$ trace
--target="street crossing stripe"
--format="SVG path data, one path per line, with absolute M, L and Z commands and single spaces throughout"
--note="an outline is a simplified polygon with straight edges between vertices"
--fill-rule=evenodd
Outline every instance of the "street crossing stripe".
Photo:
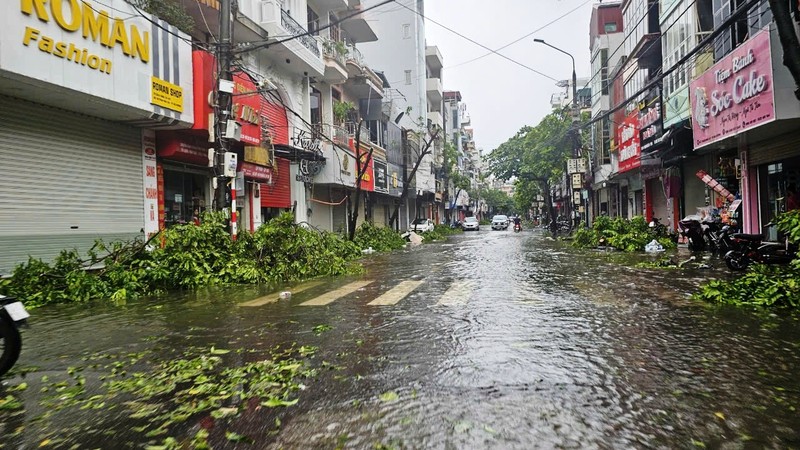
M 393 288 L 367 304 L 373 306 L 394 305 L 409 294 L 424 282 L 422 281 L 403 281 Z
M 272 293 L 241 304 L 238 306 L 249 307 L 255 307 L 276 302 L 280 299 L 279 293 Z M 313 281 L 293 287 L 289 289 L 285 289 L 292 292 L 292 294 L 296 294 L 320 285 L 322 281 Z
M 466 303 L 466 302 L 470 295 L 474 290 L 474 283 L 471 281 L 461 281 L 459 282 L 453 282 L 449 289 L 442 295 L 437 303 L 437 305 L 451 306 Z
M 348 284 L 337 289 L 326 293 L 320 296 L 300 304 L 299 306 L 321 306 L 330 304 L 338 299 L 372 283 L 371 279 L 366 281 L 359 281 Z

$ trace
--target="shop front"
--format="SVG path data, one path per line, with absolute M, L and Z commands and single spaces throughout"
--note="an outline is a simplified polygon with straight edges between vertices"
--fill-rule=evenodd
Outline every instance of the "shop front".
M 380 159 L 376 158 L 374 161 L 374 203 L 372 219 L 375 225 L 380 226 L 389 226 L 388 218 L 391 213 L 393 204 L 392 198 L 389 194 L 388 167 L 385 159 Z
M 391 204 L 388 213 L 387 221 L 397 208 L 399 212 L 398 216 L 398 226 L 404 230 L 409 222 L 409 215 L 405 204 L 401 203 L 402 194 L 404 187 L 404 166 L 390 162 L 387 162 L 387 180 L 389 195 L 391 198 Z
M 754 233 L 773 230 L 763 230 L 762 226 L 788 207 L 788 191 L 799 182 L 800 147 L 797 143 L 797 134 L 800 130 L 800 103 L 793 97 L 794 82 L 778 56 L 782 51 L 777 35 L 767 27 L 754 35 L 691 83 L 690 92 L 693 110 L 692 125 L 696 151 L 707 155 L 706 164 L 696 175 L 704 186 L 709 205 L 724 211 L 735 199 L 742 198 L 742 219 L 744 231 Z
M 52 2 L 45 7 L 34 7 L 38 2 L 2 2 L 0 9 L 0 156 L 6 176 L 0 182 L 0 222 L 7 225 L 0 230 L 0 276 L 31 256 L 48 262 L 63 249 L 76 248 L 83 256 L 98 238 L 107 241 L 142 238 L 157 230 L 157 165 L 151 129 L 158 127 L 188 128 L 193 121 L 193 96 L 189 37 L 164 23 L 169 32 L 152 28 L 150 15 L 143 16 L 124 0 L 86 0 L 82 2 Z M 108 35 L 113 28 L 100 25 L 119 22 L 113 30 L 127 39 L 114 39 Z M 85 24 L 99 24 L 100 29 L 88 34 Z

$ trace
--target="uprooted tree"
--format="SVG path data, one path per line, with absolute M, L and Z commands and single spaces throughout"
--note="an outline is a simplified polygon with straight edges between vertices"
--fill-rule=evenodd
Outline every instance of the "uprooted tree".
M 389 219 L 390 226 L 399 230 L 399 213 L 401 205 L 405 202 L 408 196 L 409 187 L 425 157 L 433 152 L 433 145 L 442 129 L 437 126 L 432 134 L 428 131 L 428 138 L 422 137 L 422 146 L 411 144 L 417 134 L 412 132 L 407 132 L 407 137 L 404 141 L 404 151 L 407 152 L 408 161 L 413 161 L 413 167 L 411 171 L 406 171 L 403 181 L 403 189 L 400 197 Z

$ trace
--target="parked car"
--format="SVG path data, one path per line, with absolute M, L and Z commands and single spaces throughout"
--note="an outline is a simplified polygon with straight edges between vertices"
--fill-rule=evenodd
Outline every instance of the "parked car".
M 413 231 L 417 233 L 421 233 L 435 230 L 434 229 L 434 224 L 431 219 L 421 218 L 417 218 L 411 223 L 409 227 L 409 231 Z
M 509 225 L 509 218 L 505 215 L 495 215 L 492 219 L 492 226 L 491 224 L 493 230 L 506 230 Z
M 464 231 L 473 230 L 478 231 L 480 230 L 479 223 L 478 219 L 475 217 L 467 217 L 462 223 L 462 228 Z

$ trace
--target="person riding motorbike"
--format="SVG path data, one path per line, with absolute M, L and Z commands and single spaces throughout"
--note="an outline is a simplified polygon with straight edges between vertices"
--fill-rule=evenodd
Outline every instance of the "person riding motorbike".
M 519 216 L 515 216 L 513 220 L 514 224 L 514 231 L 521 230 L 521 220 Z

